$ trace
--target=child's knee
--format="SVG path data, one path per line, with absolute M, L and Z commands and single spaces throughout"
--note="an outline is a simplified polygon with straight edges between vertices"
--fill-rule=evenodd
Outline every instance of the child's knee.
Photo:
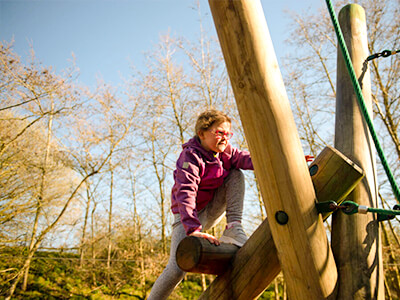
M 173 263 L 169 263 L 166 267 L 165 269 L 165 273 L 168 275 L 167 277 L 176 281 L 178 281 L 182 280 L 186 273 L 186 272 L 179 268 L 175 260 Z

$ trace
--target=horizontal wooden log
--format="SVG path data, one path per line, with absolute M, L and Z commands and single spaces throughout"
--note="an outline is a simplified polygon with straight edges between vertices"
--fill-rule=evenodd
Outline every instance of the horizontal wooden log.
M 188 236 L 182 240 L 178 246 L 176 254 L 176 259 L 179 266 L 183 271 L 210 274 L 222 274 L 225 270 L 232 258 L 239 248 L 237 246 L 230 244 L 222 243 L 218 246 L 209 242 L 209 241 L 203 238 Z
M 192 237 L 184 243 L 190 242 L 191 246 L 186 245 L 185 249 L 194 246 L 195 250 L 177 251 L 177 261 L 183 270 L 190 272 L 223 275 L 218 276 L 199 299 L 210 299 L 211 295 L 217 299 L 252 299 L 257 298 L 281 271 L 277 253 L 267 219 L 265 219 L 252 235 L 244 246 L 238 250 L 236 246 L 231 245 L 229 249 L 225 243 L 218 247 L 205 240 Z M 316 158 L 309 167 L 310 173 L 319 202 L 331 200 L 341 202 L 361 180 L 364 176 L 362 169 L 334 148 L 327 146 Z M 328 219 L 329 213 L 323 215 L 324 220 Z M 215 260 L 215 255 L 220 255 L 221 260 Z M 221 250 L 217 254 L 209 252 Z M 208 261 L 211 256 L 212 260 Z
M 339 204 L 343 202 L 345 198 L 355 187 L 362 179 L 364 177 L 364 173 L 361 168 L 335 148 L 328 146 L 323 149 L 323 150 L 310 165 L 309 169 L 318 202 L 333 200 Z M 331 212 L 322 214 L 324 220 L 333 213 Z

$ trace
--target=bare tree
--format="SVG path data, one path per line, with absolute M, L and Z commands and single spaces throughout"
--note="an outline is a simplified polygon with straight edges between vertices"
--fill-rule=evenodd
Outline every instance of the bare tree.
M 11 201 L 9 196 L 18 190 L 14 188 L 9 190 L 2 200 L 5 204 L 2 209 L 2 223 L 12 229 L 11 221 L 15 223 L 24 211 L 32 221 L 32 227 L 27 256 L 22 266 L 17 272 L 9 290 L 8 299 L 12 296 L 19 281 L 25 277 L 22 288 L 26 288 L 29 269 L 34 254 L 46 237 L 60 225 L 77 197 L 81 188 L 87 180 L 97 174 L 107 165 L 120 144 L 131 131 L 135 111 L 127 108 L 106 93 L 86 96 L 84 92 L 68 82 L 73 80 L 72 70 L 63 76 L 57 75 L 50 69 L 42 67 L 33 60 L 29 66 L 23 66 L 12 52 L 11 48 L 2 45 L 0 55 L 2 66 L 1 76 L 5 79 L 0 91 L 6 100 L 1 110 L 4 117 L 1 124 L 3 128 L 12 123 L 15 128 L 21 128 L 14 132 L 5 130 L 1 151 L 2 160 L 1 177 L 5 185 L 16 176 L 23 179 L 17 172 L 8 172 L 10 160 L 13 156 L 14 169 L 29 168 L 26 174 L 32 178 L 32 183 L 27 185 L 30 189 L 18 189 L 27 195 L 21 198 L 21 193 Z M 19 150 L 20 154 L 26 157 L 17 167 L 16 154 L 15 150 Z M 29 145 L 26 142 L 32 140 L 32 134 L 37 127 L 38 138 Z M 92 108 L 87 111 L 82 100 L 86 100 Z M 100 113 L 110 121 L 101 123 Z M 69 135 L 74 131 L 73 139 Z M 64 177 L 70 180 L 58 180 Z M 41 130 L 47 133 L 40 135 Z M 84 123 L 89 126 L 80 127 Z M 110 125 L 106 129 L 103 124 Z M 73 168 L 79 172 L 73 173 Z
M 29 207 L 33 209 L 28 211 L 28 221 L 33 210 L 32 226 L 29 242 L 29 253 L 33 251 L 39 227 L 52 221 L 53 210 L 50 205 L 57 207 L 64 197 L 62 196 L 61 185 L 49 184 L 49 179 L 54 180 L 61 170 L 67 167 L 61 163 L 57 143 L 53 141 L 54 125 L 69 113 L 77 104 L 77 99 L 69 82 L 73 77 L 71 72 L 66 73 L 65 77 L 55 75 L 50 68 L 46 68 L 37 63 L 33 54 L 31 63 L 27 66 L 22 64 L 17 56 L 13 54 L 11 46 L 1 44 L 0 61 L 3 79 L 5 83 L 0 90 L 4 100 L 4 105 L 1 109 L 3 117 L 2 121 L 4 125 L 11 122 L 18 130 L 14 132 L 6 130 L 1 149 L 1 155 L 6 159 L 2 165 L 3 179 L 16 181 L 12 178 L 18 178 L 21 185 L 25 184 L 22 177 L 16 173 L 12 173 L 5 171 L 11 167 L 9 158 L 13 157 L 16 149 L 24 153 L 25 158 L 21 162 L 13 161 L 12 168 L 29 171 L 23 176 L 31 181 L 28 197 L 19 198 L 23 201 L 21 207 Z M 21 214 L 20 206 L 6 196 L 5 201 L 10 213 L 4 220 L 5 226 L 10 226 L 9 221 L 17 221 Z M 21 289 L 26 290 L 30 262 L 28 258 L 25 263 L 23 284 Z M 33 147 L 19 148 L 28 139 Z M 36 141 L 32 140 L 32 132 L 37 132 Z M 46 133 L 42 135 L 38 132 L 45 128 Z M 38 184 L 33 183 L 37 180 Z
M 399 84 L 400 66 L 399 56 L 393 56 L 374 59 L 369 62 L 373 83 L 373 98 L 375 105 L 375 112 L 385 127 L 392 142 L 397 155 L 397 159 L 400 159 L 399 121 L 400 117 L 398 113 L 399 109 L 400 88 Z M 369 22 L 367 24 L 370 37 L 369 47 L 371 54 L 380 53 L 384 50 L 397 50 L 400 46 L 398 40 L 400 33 L 400 22 L 397 17 L 400 7 L 399 3 L 395 1 L 383 1 L 377 3 L 373 1 L 368 1 L 365 4 Z
M 194 113 L 190 105 L 192 102 L 188 100 L 184 69 L 174 59 L 177 49 L 175 41 L 168 35 L 162 37 L 160 42 L 154 51 L 148 55 L 147 73 L 143 75 L 141 81 L 143 85 L 142 96 L 147 105 L 143 107 L 143 120 L 140 130 L 145 147 L 142 147 L 142 152 L 149 154 L 144 157 L 153 171 L 155 182 L 157 189 L 149 188 L 149 193 L 152 194 L 157 201 L 159 208 L 162 252 L 166 253 L 166 247 L 167 203 L 168 199 L 167 188 L 167 184 L 171 182 L 174 159 L 172 155 L 188 137 L 187 133 L 190 116 Z
M 290 55 L 285 61 L 286 82 L 298 125 L 301 137 L 305 141 L 305 145 L 310 148 L 313 154 L 332 139 L 332 129 L 334 109 L 334 99 L 336 92 L 334 86 L 334 77 L 336 58 L 336 39 L 329 15 L 326 12 L 326 8 L 321 8 L 315 13 L 292 14 L 293 22 L 293 29 L 289 42 L 297 47 L 296 55 Z M 398 127 L 399 117 L 398 113 L 399 83 L 399 76 L 400 64 L 397 56 L 375 59 L 369 62 L 366 60 L 365 65 L 371 69 L 373 97 L 375 103 L 374 112 L 387 130 L 389 136 L 392 140 L 392 145 L 384 144 L 384 148 L 395 149 L 399 159 Z M 378 2 L 369 0 L 356 1 L 364 7 L 367 15 L 367 20 L 369 47 L 371 54 L 379 53 L 384 49 L 394 50 L 398 48 L 399 26 L 399 21 L 396 15 L 400 9 L 398 1 L 387 0 Z M 347 4 L 344 0 L 334 3 L 337 9 Z
M 202 17 L 203 19 L 200 1 L 196 1 L 194 9 L 198 11 L 199 27 L 199 36 L 197 40 L 179 39 L 175 42 L 184 53 L 188 59 L 187 64 L 191 67 L 188 78 L 187 84 L 190 88 L 190 92 L 196 105 L 200 110 L 203 107 L 212 107 L 219 108 L 230 113 L 231 107 L 228 98 L 233 99 L 231 88 L 219 44 L 215 36 L 211 36 L 207 34 L 208 30 L 203 26 Z
M 50 149 L 52 137 L 52 127 L 54 106 L 54 102 L 52 98 L 51 99 L 50 108 L 50 112 L 48 120 L 47 129 L 47 134 L 44 155 L 41 171 L 40 178 L 40 182 L 39 189 L 37 197 L 36 209 L 34 221 L 31 236 L 29 247 L 29 251 L 32 251 L 34 245 L 39 223 L 39 219 L 41 215 L 43 203 L 45 196 L 45 186 L 47 179 L 48 164 L 50 153 Z M 25 270 L 22 288 L 23 291 L 26 291 L 29 269 L 29 264 Z
M 192 113 L 192 101 L 188 93 L 186 74 L 182 66 L 176 58 L 178 49 L 176 45 L 176 40 L 168 34 L 161 37 L 159 42 L 154 50 L 147 54 L 147 71 L 142 82 L 144 83 L 144 91 L 146 98 L 150 100 L 149 109 L 157 109 L 157 113 L 162 112 L 162 117 L 165 121 L 164 126 L 167 126 L 168 130 L 164 130 L 172 141 L 181 144 L 187 139 L 186 133 L 189 125 L 188 121 Z
M 138 259 L 140 266 L 140 289 L 142 293 L 143 298 L 145 299 L 147 294 L 146 287 L 146 281 L 145 262 L 144 243 L 143 239 L 142 226 L 143 219 L 138 212 L 138 205 L 137 200 L 138 196 L 136 182 L 137 181 L 136 177 L 136 173 L 129 166 L 129 177 L 131 185 L 131 193 L 133 204 L 133 225 L 134 227 L 133 234 L 136 251 L 138 252 Z

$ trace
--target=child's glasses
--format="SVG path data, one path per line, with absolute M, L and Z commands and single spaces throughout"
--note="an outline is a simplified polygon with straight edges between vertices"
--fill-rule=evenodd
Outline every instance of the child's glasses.
M 219 130 L 217 130 L 213 132 L 217 138 L 222 138 L 220 139 L 224 138 L 228 140 L 232 138 L 233 134 L 232 132 L 226 132 Z

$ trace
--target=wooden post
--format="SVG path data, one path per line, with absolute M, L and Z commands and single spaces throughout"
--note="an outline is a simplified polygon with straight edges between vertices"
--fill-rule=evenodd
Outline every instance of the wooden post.
M 338 299 L 384 299 L 384 288 L 380 232 L 378 222 L 373 214 L 362 215 L 358 214 L 349 216 L 339 213 L 334 215 L 332 222 L 332 246 L 336 261 L 340 280 L 339 287 Z M 348 199 L 362 205 L 377 207 L 376 171 L 375 166 L 375 150 L 366 124 L 360 111 L 350 77 L 346 68 L 340 49 L 338 49 L 337 70 L 337 94 L 335 136 L 335 147 L 360 166 L 365 171 L 365 177 L 353 192 L 349 195 Z M 344 7 L 339 14 L 339 20 L 356 75 L 363 80 L 361 84 L 365 102 L 372 117 L 372 108 L 370 78 L 369 70 L 364 68 L 364 63 L 369 54 L 368 47 L 366 22 L 364 9 L 355 3 Z
M 341 203 L 360 181 L 363 177 L 363 171 L 356 165 L 346 157 L 334 148 L 327 146 L 310 165 L 309 170 L 316 193 L 318 202 L 333 201 Z M 184 271 L 198 273 L 215 274 L 219 275 L 227 271 L 235 255 L 239 248 L 233 245 L 223 244 L 216 246 L 201 238 L 187 237 L 179 244 L 176 255 L 177 265 Z M 249 278 L 253 278 L 256 274 L 249 276 L 249 272 L 241 274 L 237 274 L 238 280 L 247 284 L 242 285 L 256 295 L 263 291 L 274 277 L 270 275 L 275 273 L 268 268 L 263 269 L 260 261 L 264 260 L 269 262 L 270 267 L 271 261 L 276 262 L 277 266 L 271 269 L 281 271 L 277 257 L 270 257 L 276 254 L 275 246 L 272 241 L 272 235 L 265 236 L 264 230 L 270 233 L 269 226 L 268 229 L 261 229 L 260 234 L 264 234 L 263 238 L 256 239 L 253 235 L 247 243 L 251 243 L 255 240 L 270 240 L 274 249 L 264 249 L 268 246 L 263 246 L 265 253 L 262 254 L 257 252 L 252 253 L 240 254 L 251 258 L 252 261 L 256 260 L 255 255 L 259 259 L 257 271 L 253 268 L 254 273 L 260 273 L 259 277 L 264 279 L 256 281 L 246 282 Z M 233 293 L 240 294 L 237 289 L 240 285 L 234 284 Z M 227 287 L 222 287 L 221 291 L 226 298 L 226 293 Z M 323 213 L 323 218 L 325 221 L 331 213 Z M 226 277 L 226 282 L 232 283 L 236 280 Z M 270 274 L 269 279 L 263 278 L 264 274 Z M 246 298 L 250 299 L 250 291 L 246 293 Z M 256 250 L 261 250 L 259 246 Z
M 227 0 L 209 0 L 211 10 L 234 93 L 238 109 L 249 146 L 267 213 L 271 231 L 279 257 L 280 264 L 287 282 L 288 291 L 290 299 L 321 299 L 334 298 L 337 282 L 337 272 L 335 263 L 322 220 L 318 214 L 315 205 L 316 198 L 296 127 L 274 51 L 260 1 L 256 0 L 237 1 Z

